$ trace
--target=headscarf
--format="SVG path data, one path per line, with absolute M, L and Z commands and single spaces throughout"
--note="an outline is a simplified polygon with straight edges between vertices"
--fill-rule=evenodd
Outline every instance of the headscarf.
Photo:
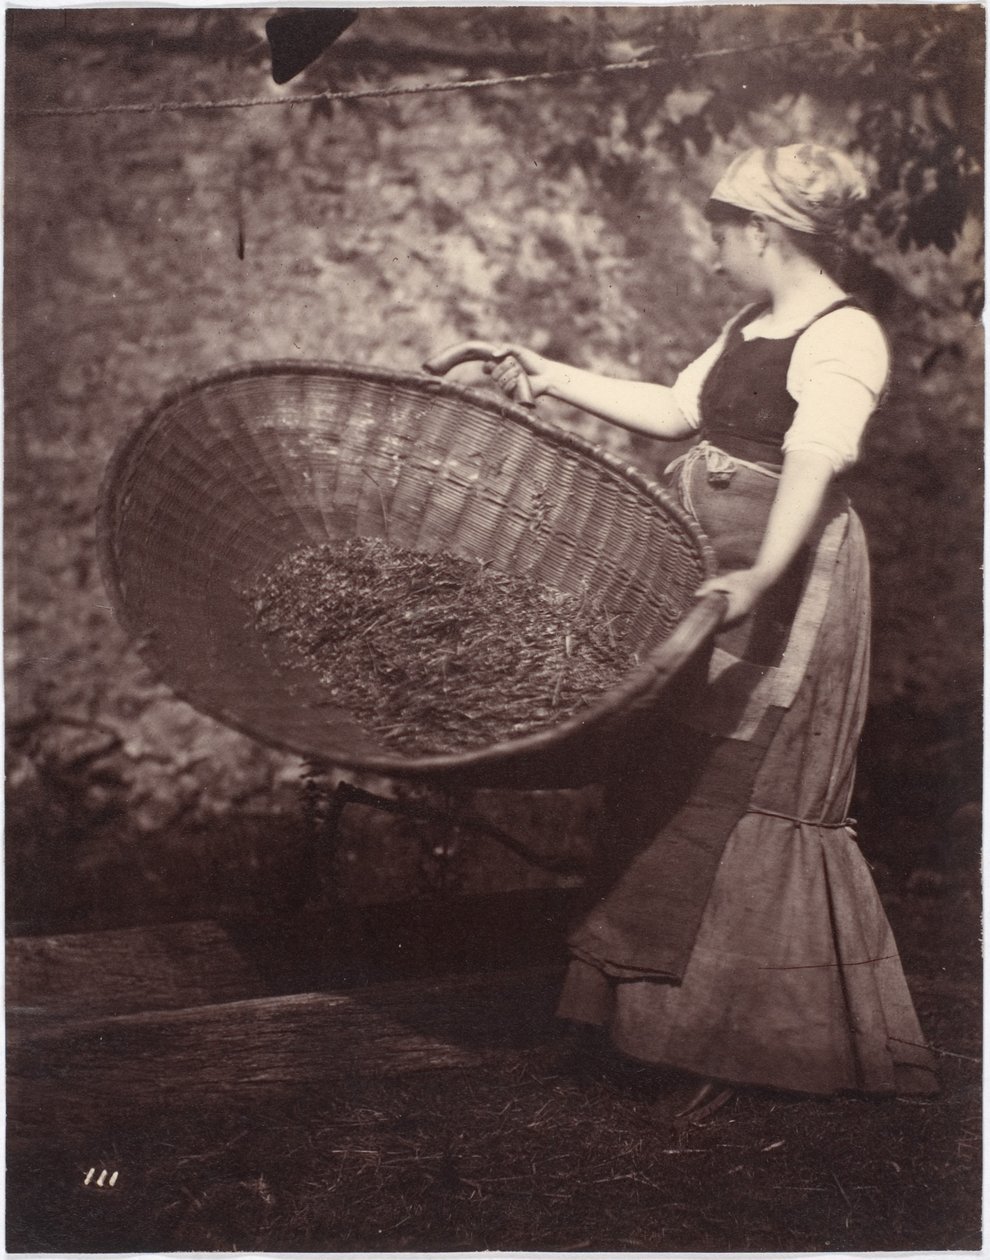
M 748 150 L 733 161 L 712 192 L 711 198 L 763 215 L 795 231 L 819 235 L 831 235 L 842 229 L 851 206 L 867 195 L 867 185 L 863 175 L 846 154 L 830 147 L 812 143 L 802 143 L 781 147 Z

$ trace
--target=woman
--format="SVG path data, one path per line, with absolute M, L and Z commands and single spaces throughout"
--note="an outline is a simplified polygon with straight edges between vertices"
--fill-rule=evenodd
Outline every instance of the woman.
M 868 682 L 869 598 L 867 555 L 860 522 L 836 485 L 836 477 L 856 460 L 863 429 L 885 386 L 889 352 L 880 326 L 842 288 L 833 268 L 843 221 L 866 187 L 846 155 L 817 144 L 746 152 L 734 161 L 714 190 L 707 211 L 723 272 L 757 299 L 728 324 L 717 342 L 679 375 L 672 387 L 603 377 L 509 345 L 486 370 L 510 394 L 524 369 L 535 395 L 548 394 L 626 428 L 667 440 L 700 434 L 701 442 L 668 470 L 669 484 L 714 544 L 719 573 L 700 588 L 727 596 L 726 620 L 712 657 L 707 684 L 678 714 L 678 733 L 664 745 L 636 750 L 628 773 L 610 786 L 608 835 L 586 913 L 569 940 L 572 954 L 558 1013 L 568 1019 L 606 1026 L 621 1052 L 702 1078 L 688 1115 L 729 1095 L 726 1086 L 753 1085 L 810 1092 L 928 1093 L 937 1090 L 931 1054 L 924 1043 L 887 920 L 847 817 Z M 672 782 L 689 785 L 672 797 Z

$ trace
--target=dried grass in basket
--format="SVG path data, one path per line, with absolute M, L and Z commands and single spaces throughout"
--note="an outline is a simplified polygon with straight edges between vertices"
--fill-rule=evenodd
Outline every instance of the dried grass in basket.
M 99 529 L 102 569 L 118 615 L 157 675 L 195 708 L 267 744 L 345 768 L 484 786 L 549 787 L 593 782 L 603 777 L 668 684 L 714 634 L 721 610 L 720 597 L 695 602 L 692 592 L 713 569 L 710 548 L 695 524 L 654 483 L 632 468 L 498 395 L 411 373 L 329 363 L 285 362 L 238 367 L 174 392 L 148 414 L 115 453 L 103 485 Z M 625 611 L 626 644 L 639 653 L 640 666 L 581 713 L 545 730 L 460 753 L 403 757 L 384 747 L 346 710 L 328 705 L 326 688 L 307 670 L 273 666 L 241 594 L 282 558 L 304 545 L 342 542 L 355 537 L 379 538 L 406 548 L 483 560 L 500 573 L 525 575 L 569 594 L 590 589 L 612 609 Z

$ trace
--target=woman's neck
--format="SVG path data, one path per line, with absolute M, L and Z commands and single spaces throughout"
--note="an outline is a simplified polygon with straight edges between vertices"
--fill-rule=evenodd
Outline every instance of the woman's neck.
M 777 274 L 771 277 L 767 289 L 769 306 L 763 318 L 770 325 L 784 327 L 801 323 L 847 295 L 839 284 L 813 264 L 805 265 L 803 258 L 797 266 L 782 267 Z

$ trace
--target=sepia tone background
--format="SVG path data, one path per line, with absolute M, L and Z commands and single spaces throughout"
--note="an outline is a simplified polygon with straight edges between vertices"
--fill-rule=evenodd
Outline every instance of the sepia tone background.
M 947 1026 L 955 1038 L 976 1036 L 982 654 L 982 226 L 983 12 L 976 6 L 750 6 L 676 9 L 367 9 L 308 70 L 283 88 L 273 84 L 263 23 L 273 10 L 8 10 L 7 19 L 5 350 L 7 917 L 12 934 L 76 932 L 292 909 L 311 876 L 303 765 L 199 716 L 149 675 L 116 623 L 95 561 L 95 513 L 103 470 L 117 442 L 168 388 L 234 364 L 269 359 L 326 359 L 415 370 L 437 348 L 464 338 L 511 339 L 596 370 L 665 381 L 711 341 L 740 298 L 711 272 L 703 199 L 726 162 L 744 146 L 812 138 L 851 146 L 874 174 L 876 193 L 858 230 L 858 280 L 891 336 L 896 374 L 848 488 L 869 532 L 875 585 L 873 690 L 854 813 L 910 965 L 971 984 Z M 401 818 L 350 809 L 330 876 L 335 904 L 374 905 L 572 886 L 481 836 L 442 835 Z M 592 792 L 483 797 L 475 807 L 540 852 L 580 856 L 597 818 Z M 286 96 L 551 72 L 639 56 L 665 59 L 643 71 L 537 79 L 471 91 L 278 104 Z M 951 1224 L 940 1200 L 917 1228 L 908 1209 L 894 1232 L 860 1235 L 860 1246 L 964 1245 L 969 1226 Z M 678 453 L 541 402 L 540 408 L 650 471 Z M 303 1236 L 284 1223 L 230 1238 L 213 1218 L 146 1244 L 252 1245 Z M 449 1225 L 437 1237 L 473 1246 L 578 1244 L 579 1237 Z M 103 105 L 239 100 L 242 108 L 116 112 Z M 947 1162 L 940 1185 L 970 1186 L 969 1217 L 976 1211 L 974 1168 L 957 1144 L 955 1182 Z M 805 1210 L 809 1234 L 779 1238 L 824 1247 L 829 1230 Z M 398 1248 L 434 1236 L 394 1228 Z M 710 1236 L 738 1246 L 739 1223 Z M 53 105 L 94 111 L 38 116 Z M 606 1225 L 595 1246 L 623 1239 Z

